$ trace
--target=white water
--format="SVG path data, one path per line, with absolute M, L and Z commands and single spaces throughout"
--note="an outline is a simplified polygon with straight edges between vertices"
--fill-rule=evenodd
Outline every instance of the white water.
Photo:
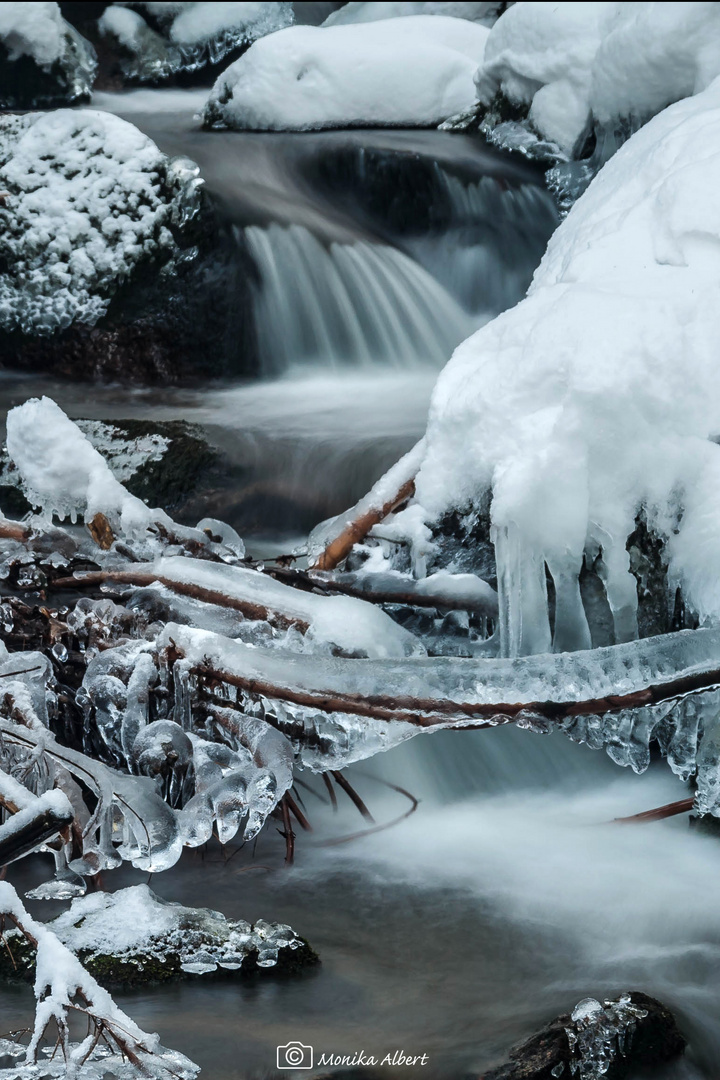
M 243 231 L 261 277 L 256 290 L 255 317 L 262 371 L 269 373 L 297 364 L 318 363 L 331 367 L 374 364 L 386 368 L 439 367 L 448 359 L 456 345 L 481 324 L 481 318 L 471 318 L 427 271 L 394 247 L 358 240 L 351 243 L 324 243 L 301 225 L 250 226 Z

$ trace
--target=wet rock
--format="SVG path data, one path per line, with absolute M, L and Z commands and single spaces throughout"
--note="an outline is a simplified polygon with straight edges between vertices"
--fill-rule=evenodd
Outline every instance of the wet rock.
M 686 1043 L 670 1010 L 659 1001 L 641 992 L 634 992 L 630 995 L 631 1003 L 647 1014 L 638 1020 L 625 1054 L 617 1054 L 604 1075 L 609 1080 L 620 1080 L 645 1074 L 653 1076 L 653 1070 L 679 1057 L 684 1051 Z M 573 1060 L 566 1029 L 573 1027 L 570 1013 L 559 1016 L 521 1045 L 511 1050 L 507 1062 L 484 1073 L 476 1080 L 572 1080 L 571 1064 Z
M 97 66 L 97 59 L 91 44 L 63 19 L 57 5 L 34 3 L 5 4 L 0 21 L 0 109 L 35 109 L 89 101 Z

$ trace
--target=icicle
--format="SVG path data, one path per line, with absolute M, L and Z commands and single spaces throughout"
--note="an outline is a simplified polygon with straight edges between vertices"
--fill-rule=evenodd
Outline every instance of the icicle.
M 497 566 L 501 655 L 507 657 L 546 653 L 551 650 L 551 641 L 544 559 L 528 548 L 515 525 L 492 528 L 492 537 L 495 547 Z

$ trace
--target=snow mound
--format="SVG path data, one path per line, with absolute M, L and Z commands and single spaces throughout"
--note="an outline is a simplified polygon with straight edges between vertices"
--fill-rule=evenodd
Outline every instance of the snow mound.
M 720 448 L 709 439 L 720 431 L 720 370 L 717 359 L 720 319 L 717 296 L 720 273 L 720 220 L 716 195 L 720 174 L 720 79 L 703 93 L 671 106 L 635 134 L 605 166 L 553 236 L 526 299 L 463 342 L 439 378 L 431 404 L 425 453 L 416 481 L 417 504 L 404 512 L 414 533 L 419 506 L 429 522 L 450 509 L 479 505 L 490 488 L 504 653 L 513 654 L 588 647 L 589 632 L 577 582 L 584 556 L 599 564 L 619 642 L 636 636 L 636 582 L 629 572 L 626 541 L 642 508 L 652 529 L 666 538 L 671 592 L 677 583 L 701 618 L 720 618 L 720 587 L 716 570 L 720 557 Z M 555 629 L 551 640 L 546 590 L 546 564 L 555 585 Z
M 109 5 L 99 20 L 100 31 L 117 42 L 131 56 L 121 64 L 128 78 L 143 82 L 160 82 L 179 71 L 193 71 L 219 63 L 231 53 L 263 36 L 291 25 L 294 21 L 293 3 L 243 2 L 195 3 L 148 3 L 131 5 L 143 9 L 159 27 L 160 33 L 152 28 L 139 13 L 122 4 Z
M 58 3 L 52 2 L 0 3 L 0 108 L 34 108 L 89 99 L 97 65 L 94 50 L 62 17 Z
M 476 80 L 479 101 L 489 107 L 500 93 L 511 105 L 526 110 L 531 127 L 567 155 L 577 154 L 593 124 L 615 128 L 623 124 L 631 131 L 671 103 L 704 90 L 720 72 L 720 11 L 713 3 L 561 3 L 515 3 L 493 26 Z
M 205 125 L 264 130 L 295 130 L 364 125 L 432 126 L 451 113 L 467 108 L 474 100 L 473 75 L 483 51 L 489 31 L 481 25 L 447 17 L 411 16 L 353 25 L 324 27 L 294 26 L 258 41 L 217 80 L 204 111 Z
M 76 323 L 94 324 L 107 309 L 113 292 L 142 264 L 154 260 L 169 266 L 180 251 L 176 238 L 181 226 L 199 210 L 197 167 L 183 159 L 168 159 L 155 144 L 131 124 L 106 112 L 61 110 L 53 113 L 0 118 L 0 187 L 6 194 L 0 202 L 0 329 L 47 335 Z
M 406 16 L 423 15 L 438 15 L 459 18 L 479 22 L 489 26 L 497 19 L 499 9 L 502 5 L 497 2 L 397 2 L 397 0 L 388 0 L 388 2 L 349 2 L 330 14 L 322 25 L 326 27 L 336 25 L 361 23 Z

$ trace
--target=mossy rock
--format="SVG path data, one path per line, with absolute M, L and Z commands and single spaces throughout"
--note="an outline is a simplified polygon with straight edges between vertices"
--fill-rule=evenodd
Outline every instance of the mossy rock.
M 295 977 L 320 964 L 320 957 L 305 939 L 300 939 L 302 943 L 297 949 L 284 948 L 279 951 L 276 965 L 270 968 L 260 967 L 257 962 L 257 952 L 248 953 L 240 969 L 230 970 L 219 967 L 213 972 L 199 974 L 182 970 L 180 955 L 170 950 L 162 961 L 150 953 L 139 953 L 129 956 L 80 952 L 78 958 L 89 973 L 106 989 L 137 988 L 183 979 L 250 979 L 258 977 L 284 978 Z M 0 980 L 4 982 L 32 982 L 35 975 L 35 949 L 18 931 L 5 934 L 6 947 L 0 951 Z

